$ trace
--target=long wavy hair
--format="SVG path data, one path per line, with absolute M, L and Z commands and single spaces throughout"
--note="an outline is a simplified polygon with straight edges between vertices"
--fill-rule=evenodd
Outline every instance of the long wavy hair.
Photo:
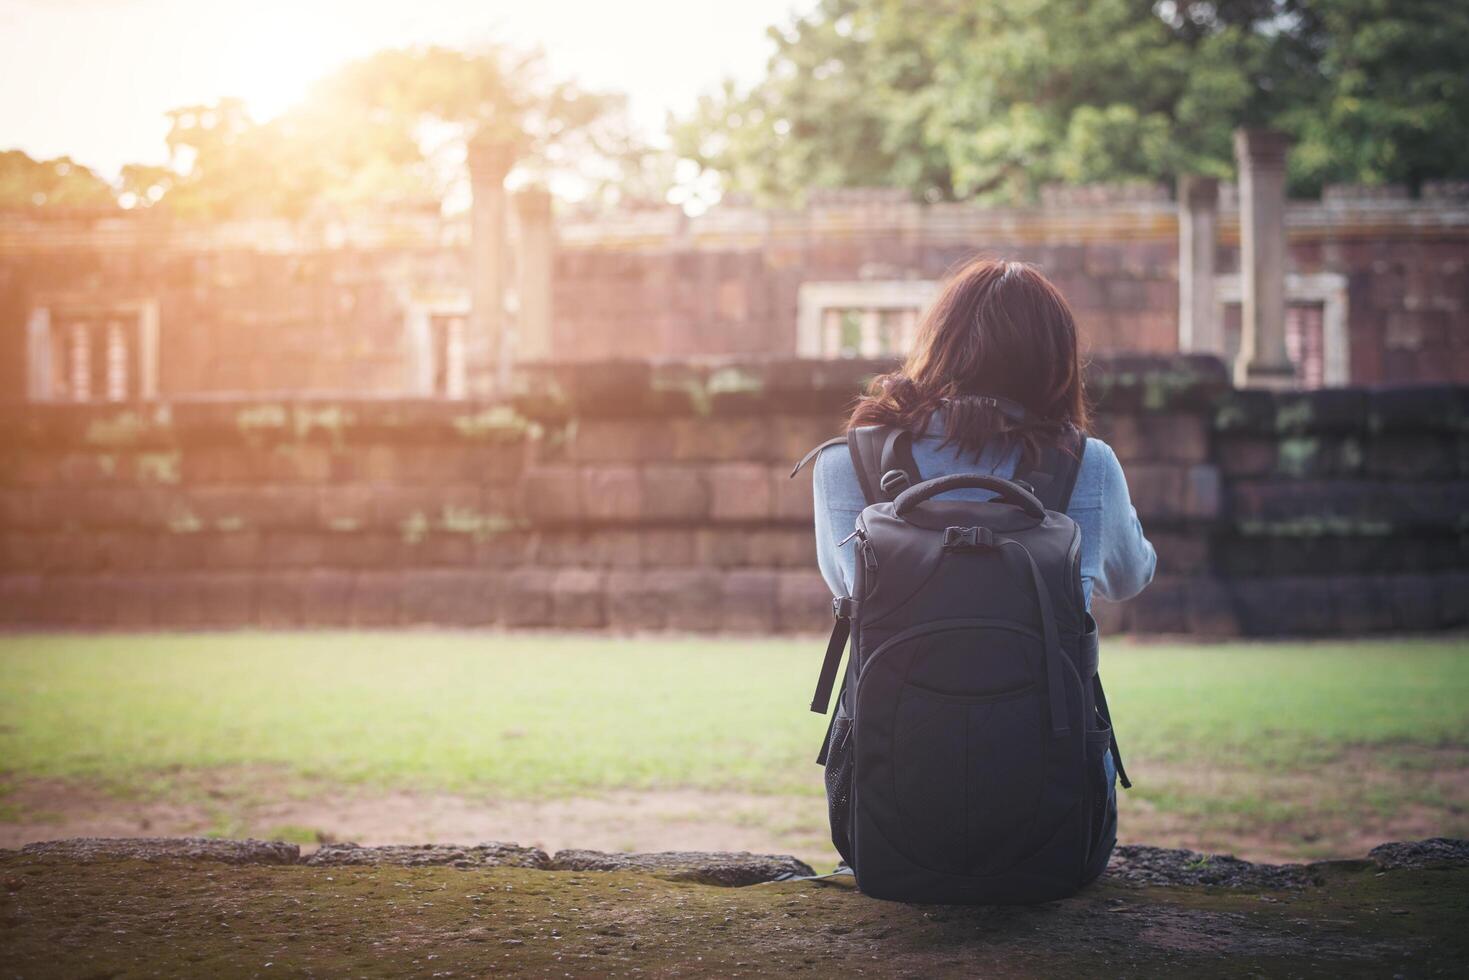
M 1018 440 L 1026 457 L 1033 460 L 1040 447 L 1061 443 L 1070 432 L 1087 432 L 1089 425 L 1077 329 L 1072 311 L 1059 290 L 1032 265 L 978 258 L 957 271 L 922 318 L 912 353 L 900 370 L 875 378 L 852 412 L 847 428 L 883 423 L 922 433 L 936 411 L 943 410 L 945 444 L 976 455 L 996 437 Z M 1027 418 L 1015 420 L 981 398 L 999 395 L 1025 407 Z

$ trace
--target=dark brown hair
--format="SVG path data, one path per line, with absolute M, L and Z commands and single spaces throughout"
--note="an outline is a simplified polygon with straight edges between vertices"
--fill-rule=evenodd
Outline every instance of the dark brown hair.
M 1058 444 L 1071 430 L 1085 433 L 1089 427 L 1076 325 L 1071 309 L 1057 288 L 1032 265 L 976 258 L 955 273 L 919 324 L 914 350 L 900 370 L 875 378 L 852 412 L 848 428 L 882 423 L 921 433 L 935 411 L 944 409 L 946 444 L 977 455 L 988 441 L 998 436 L 1018 439 L 1029 459 L 1043 446 Z M 1025 421 L 1014 420 L 981 398 L 995 395 L 1019 403 L 1028 412 Z

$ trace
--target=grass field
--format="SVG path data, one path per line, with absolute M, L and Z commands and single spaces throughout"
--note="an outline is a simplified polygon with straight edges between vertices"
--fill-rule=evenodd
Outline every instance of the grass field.
M 594 820 L 606 798 L 623 802 L 617 820 L 646 811 L 655 825 L 627 829 L 629 844 L 658 839 L 657 821 L 695 823 L 723 816 L 759 841 L 812 855 L 821 848 L 820 772 L 812 763 L 825 721 L 805 710 L 821 650 L 819 642 L 782 640 L 630 639 L 431 633 L 236 634 L 188 635 L 17 635 L 0 638 L 0 830 L 14 839 L 74 830 L 74 811 L 163 814 L 143 824 L 302 837 L 363 833 L 360 827 L 321 827 L 336 811 L 323 800 L 355 799 L 358 813 L 379 814 L 366 836 L 391 836 L 380 814 L 513 801 L 530 826 L 554 811 Z M 1469 832 L 1469 642 L 1458 640 L 1184 646 L 1113 642 L 1103 653 L 1103 670 L 1135 789 L 1123 797 L 1123 837 L 1281 856 L 1349 852 L 1375 837 Z

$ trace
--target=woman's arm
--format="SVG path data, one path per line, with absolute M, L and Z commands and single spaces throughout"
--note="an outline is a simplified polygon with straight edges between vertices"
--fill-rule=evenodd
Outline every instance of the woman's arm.
M 1114 601 L 1123 601 L 1140 593 L 1152 580 L 1156 566 L 1156 552 L 1146 538 L 1131 500 L 1124 472 L 1114 452 L 1103 443 L 1105 449 L 1104 476 L 1101 497 L 1101 534 L 1100 565 L 1093 589 L 1104 598 Z
M 850 595 L 855 573 L 855 545 L 850 539 L 843 545 L 838 544 L 850 535 L 865 503 L 853 469 L 849 452 L 845 446 L 838 445 L 823 451 L 814 463 L 813 482 L 815 525 L 818 565 L 823 577 L 834 596 Z

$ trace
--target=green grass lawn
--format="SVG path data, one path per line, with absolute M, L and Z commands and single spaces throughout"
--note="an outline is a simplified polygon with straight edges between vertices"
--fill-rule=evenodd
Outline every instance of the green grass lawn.
M 821 781 L 812 761 L 826 722 L 806 709 L 821 653 L 820 641 L 602 638 L 399 632 L 395 633 L 246 633 L 186 635 L 16 635 L 0 638 L 0 770 L 9 781 L 39 778 L 80 779 L 122 792 L 148 792 L 182 773 L 236 766 L 272 766 L 299 778 L 382 788 L 482 792 L 531 798 L 618 788 L 688 787 L 788 794 L 820 794 Z M 1280 788 L 1294 773 L 1320 780 L 1336 771 L 1355 778 L 1365 756 L 1375 768 L 1395 772 L 1465 764 L 1469 754 L 1469 641 L 1457 639 L 1173 646 L 1112 641 L 1103 652 L 1103 672 L 1141 805 L 1217 821 L 1242 813 L 1261 819 L 1294 820 L 1294 806 L 1434 807 L 1461 823 L 1466 801 L 1439 779 L 1406 790 L 1357 778 L 1351 799 L 1296 799 Z M 1189 773 L 1218 770 L 1258 774 L 1249 786 L 1200 788 Z

